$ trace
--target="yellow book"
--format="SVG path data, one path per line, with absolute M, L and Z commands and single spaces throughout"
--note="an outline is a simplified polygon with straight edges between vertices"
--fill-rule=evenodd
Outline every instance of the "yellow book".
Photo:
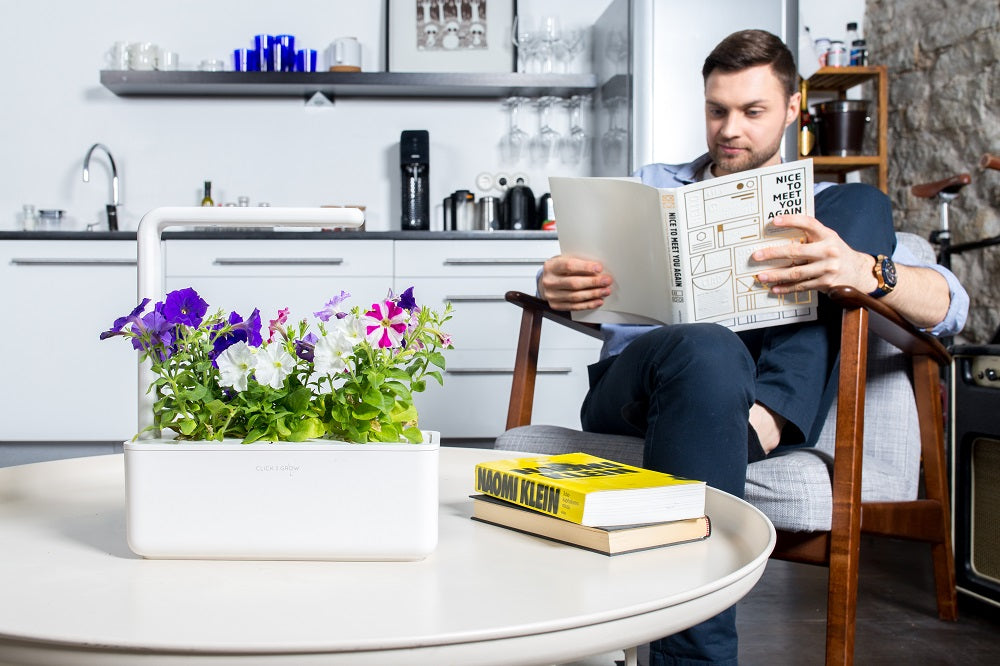
M 480 462 L 475 469 L 475 487 L 477 491 L 533 510 L 586 526 L 610 526 L 682 520 L 701 517 L 705 514 L 705 483 L 620 463 L 583 453 L 571 453 L 558 455 Z
M 524 533 L 575 546 L 610 556 L 705 539 L 712 533 L 709 516 L 669 522 L 603 527 L 589 527 L 557 518 L 485 495 L 473 495 L 473 520 L 492 524 Z

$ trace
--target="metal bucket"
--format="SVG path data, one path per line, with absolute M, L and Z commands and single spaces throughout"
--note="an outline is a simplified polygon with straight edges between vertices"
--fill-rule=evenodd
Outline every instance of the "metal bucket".
M 818 104 L 814 108 L 814 115 L 817 124 L 818 146 L 821 155 L 834 156 L 849 156 L 862 154 L 862 150 L 866 124 L 872 120 L 868 110 L 871 103 L 869 100 L 835 100 Z

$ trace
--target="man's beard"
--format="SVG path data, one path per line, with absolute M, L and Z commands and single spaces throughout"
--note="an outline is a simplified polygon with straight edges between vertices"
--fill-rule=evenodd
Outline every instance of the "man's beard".
M 725 157 L 718 145 L 714 145 L 710 151 L 710 155 L 715 165 L 730 173 L 740 172 L 757 168 L 762 166 L 770 160 L 777 154 L 780 147 L 781 139 L 779 138 L 775 143 L 761 150 L 743 151 L 735 157 Z

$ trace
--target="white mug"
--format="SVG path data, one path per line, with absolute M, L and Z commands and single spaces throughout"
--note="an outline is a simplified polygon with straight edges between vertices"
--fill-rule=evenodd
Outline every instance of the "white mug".
M 157 69 L 164 71 L 175 71 L 179 69 L 179 57 L 178 53 L 169 51 L 161 51 L 158 58 Z
M 329 48 L 330 63 L 329 71 L 361 71 L 361 45 L 355 37 L 343 37 L 335 39 Z
M 133 70 L 155 70 L 158 57 L 158 49 L 157 45 L 147 42 L 135 42 L 128 45 L 129 64 L 129 68 Z
M 119 41 L 114 43 L 105 54 L 108 70 L 129 70 L 129 60 L 128 43 L 124 41 Z

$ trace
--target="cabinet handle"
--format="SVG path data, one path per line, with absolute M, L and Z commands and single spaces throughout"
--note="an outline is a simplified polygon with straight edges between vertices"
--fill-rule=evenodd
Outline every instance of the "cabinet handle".
M 446 374 L 466 375 L 479 374 L 483 375 L 502 374 L 513 374 L 513 368 L 480 368 L 470 367 L 468 368 L 454 368 L 446 370 Z M 572 368 L 568 367 L 551 367 L 547 368 L 537 368 L 536 372 L 539 374 L 568 374 L 572 372 Z
M 131 266 L 133 267 L 137 265 L 137 261 L 133 259 L 99 258 L 93 259 L 37 258 L 12 258 L 10 262 L 12 265 L 25 266 Z
M 445 302 L 504 302 L 505 300 L 504 296 L 496 295 L 447 295 L 443 298 Z
M 333 257 L 335 258 L 216 258 L 212 263 L 216 265 L 229 266 L 259 266 L 306 265 L 342 265 L 345 259 Z
M 548 258 L 512 257 L 506 257 L 504 258 L 446 258 L 443 262 L 444 265 L 468 265 L 472 266 L 481 265 L 488 265 L 492 266 L 501 265 L 543 265 Z

